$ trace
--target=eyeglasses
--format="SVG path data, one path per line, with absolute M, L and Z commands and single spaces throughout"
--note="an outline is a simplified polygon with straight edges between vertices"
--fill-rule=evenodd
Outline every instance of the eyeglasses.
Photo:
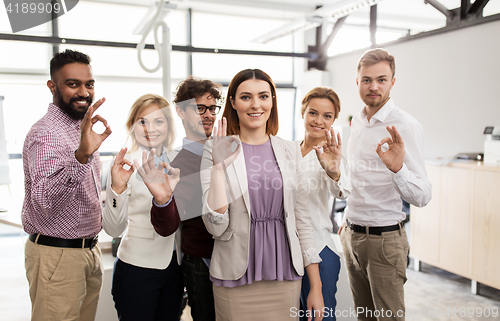
M 198 104 L 195 106 L 193 106 L 195 111 L 198 115 L 203 115 L 207 110 L 208 109 L 211 115 L 217 115 L 222 107 L 215 105 L 207 106 L 202 104 Z

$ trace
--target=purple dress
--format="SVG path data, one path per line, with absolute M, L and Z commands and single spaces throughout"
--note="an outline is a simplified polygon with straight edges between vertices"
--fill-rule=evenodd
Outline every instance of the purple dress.
M 301 279 L 292 264 L 288 237 L 285 225 L 283 201 L 283 180 L 272 147 L 270 140 L 260 145 L 251 145 L 242 143 L 247 173 L 251 214 L 250 240 L 249 247 L 249 261 L 246 273 L 239 280 L 222 280 L 210 277 L 215 286 L 233 287 L 264 280 L 289 280 L 293 281 Z

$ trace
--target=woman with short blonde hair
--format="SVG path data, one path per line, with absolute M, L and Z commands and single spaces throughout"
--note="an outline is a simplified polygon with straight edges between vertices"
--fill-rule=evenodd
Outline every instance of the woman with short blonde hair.
M 340 99 L 333 89 L 326 87 L 316 87 L 307 93 L 302 102 L 301 114 L 304 121 L 305 135 L 303 140 L 296 142 L 302 153 L 301 169 L 307 178 L 304 182 L 305 190 L 303 195 L 308 201 L 308 206 L 313 226 L 316 248 L 322 260 L 319 264 L 319 268 L 322 286 L 322 292 L 326 310 L 335 312 L 337 285 L 341 264 L 337 249 L 331 235 L 333 226 L 330 216 L 331 210 L 329 206 L 330 197 L 343 199 L 350 195 L 350 184 L 342 157 L 342 143 L 340 134 L 335 135 L 332 126 L 340 112 Z M 310 283 L 306 274 L 302 279 L 301 304 L 305 307 L 307 296 L 310 290 Z M 324 319 L 335 320 L 335 313 L 329 313 Z M 308 318 L 301 318 L 302 321 Z

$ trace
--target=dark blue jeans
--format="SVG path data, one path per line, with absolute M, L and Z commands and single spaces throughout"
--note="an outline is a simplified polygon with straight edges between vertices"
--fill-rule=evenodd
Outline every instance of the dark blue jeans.
M 178 321 L 181 313 L 181 306 L 183 294 L 182 274 L 180 267 L 177 263 L 175 251 L 169 266 L 164 270 L 144 268 L 128 264 L 118 259 L 115 262 L 112 285 L 112 293 L 118 315 L 119 321 Z
M 194 321 L 215 321 L 215 316 L 214 299 L 211 280 L 209 278 L 209 269 L 204 262 L 202 258 L 184 254 L 181 267 L 182 268 L 183 280 L 188 293 L 188 303 L 191 308 L 191 315 Z
M 339 278 L 340 268 L 341 265 L 339 256 L 326 246 L 320 254 L 322 261 L 319 265 L 319 271 L 322 284 L 322 291 L 325 307 L 325 311 L 327 311 L 327 315 L 322 320 L 336 320 L 335 315 L 336 304 L 337 302 L 335 297 L 337 290 L 337 282 Z M 305 312 L 307 308 L 307 298 L 310 288 L 309 280 L 307 274 L 305 273 L 302 279 L 302 285 L 300 302 L 301 304 L 301 309 Z M 307 317 L 301 317 L 300 321 L 307 321 Z

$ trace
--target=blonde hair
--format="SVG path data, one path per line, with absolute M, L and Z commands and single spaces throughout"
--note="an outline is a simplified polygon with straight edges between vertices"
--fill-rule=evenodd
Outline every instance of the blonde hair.
M 175 140 L 175 127 L 171 110 L 170 105 L 166 99 L 159 95 L 151 94 L 145 94 L 137 99 L 133 104 L 130 110 L 128 120 L 127 118 L 126 127 L 129 133 L 129 137 L 131 138 L 131 151 L 135 151 L 139 148 L 139 144 L 135 137 L 132 133 L 134 125 L 137 121 L 138 117 L 143 110 L 152 105 L 157 105 L 162 111 L 166 118 L 168 126 L 168 132 L 167 137 L 163 144 L 164 147 L 167 151 L 171 149 L 173 144 Z
M 335 111 L 335 115 L 334 119 L 338 119 L 337 118 L 340 112 L 340 101 L 338 96 L 334 90 L 328 87 L 316 87 L 309 91 L 303 99 L 302 102 L 301 114 L 303 114 L 307 108 L 311 100 L 315 98 L 320 98 L 327 99 L 331 101 L 334 107 Z
M 357 69 L 358 74 L 362 66 L 368 66 L 376 64 L 384 61 L 388 62 L 392 73 L 392 79 L 395 75 L 395 60 L 394 56 L 387 51 L 381 48 L 377 48 L 366 51 L 360 59 L 358 63 Z

